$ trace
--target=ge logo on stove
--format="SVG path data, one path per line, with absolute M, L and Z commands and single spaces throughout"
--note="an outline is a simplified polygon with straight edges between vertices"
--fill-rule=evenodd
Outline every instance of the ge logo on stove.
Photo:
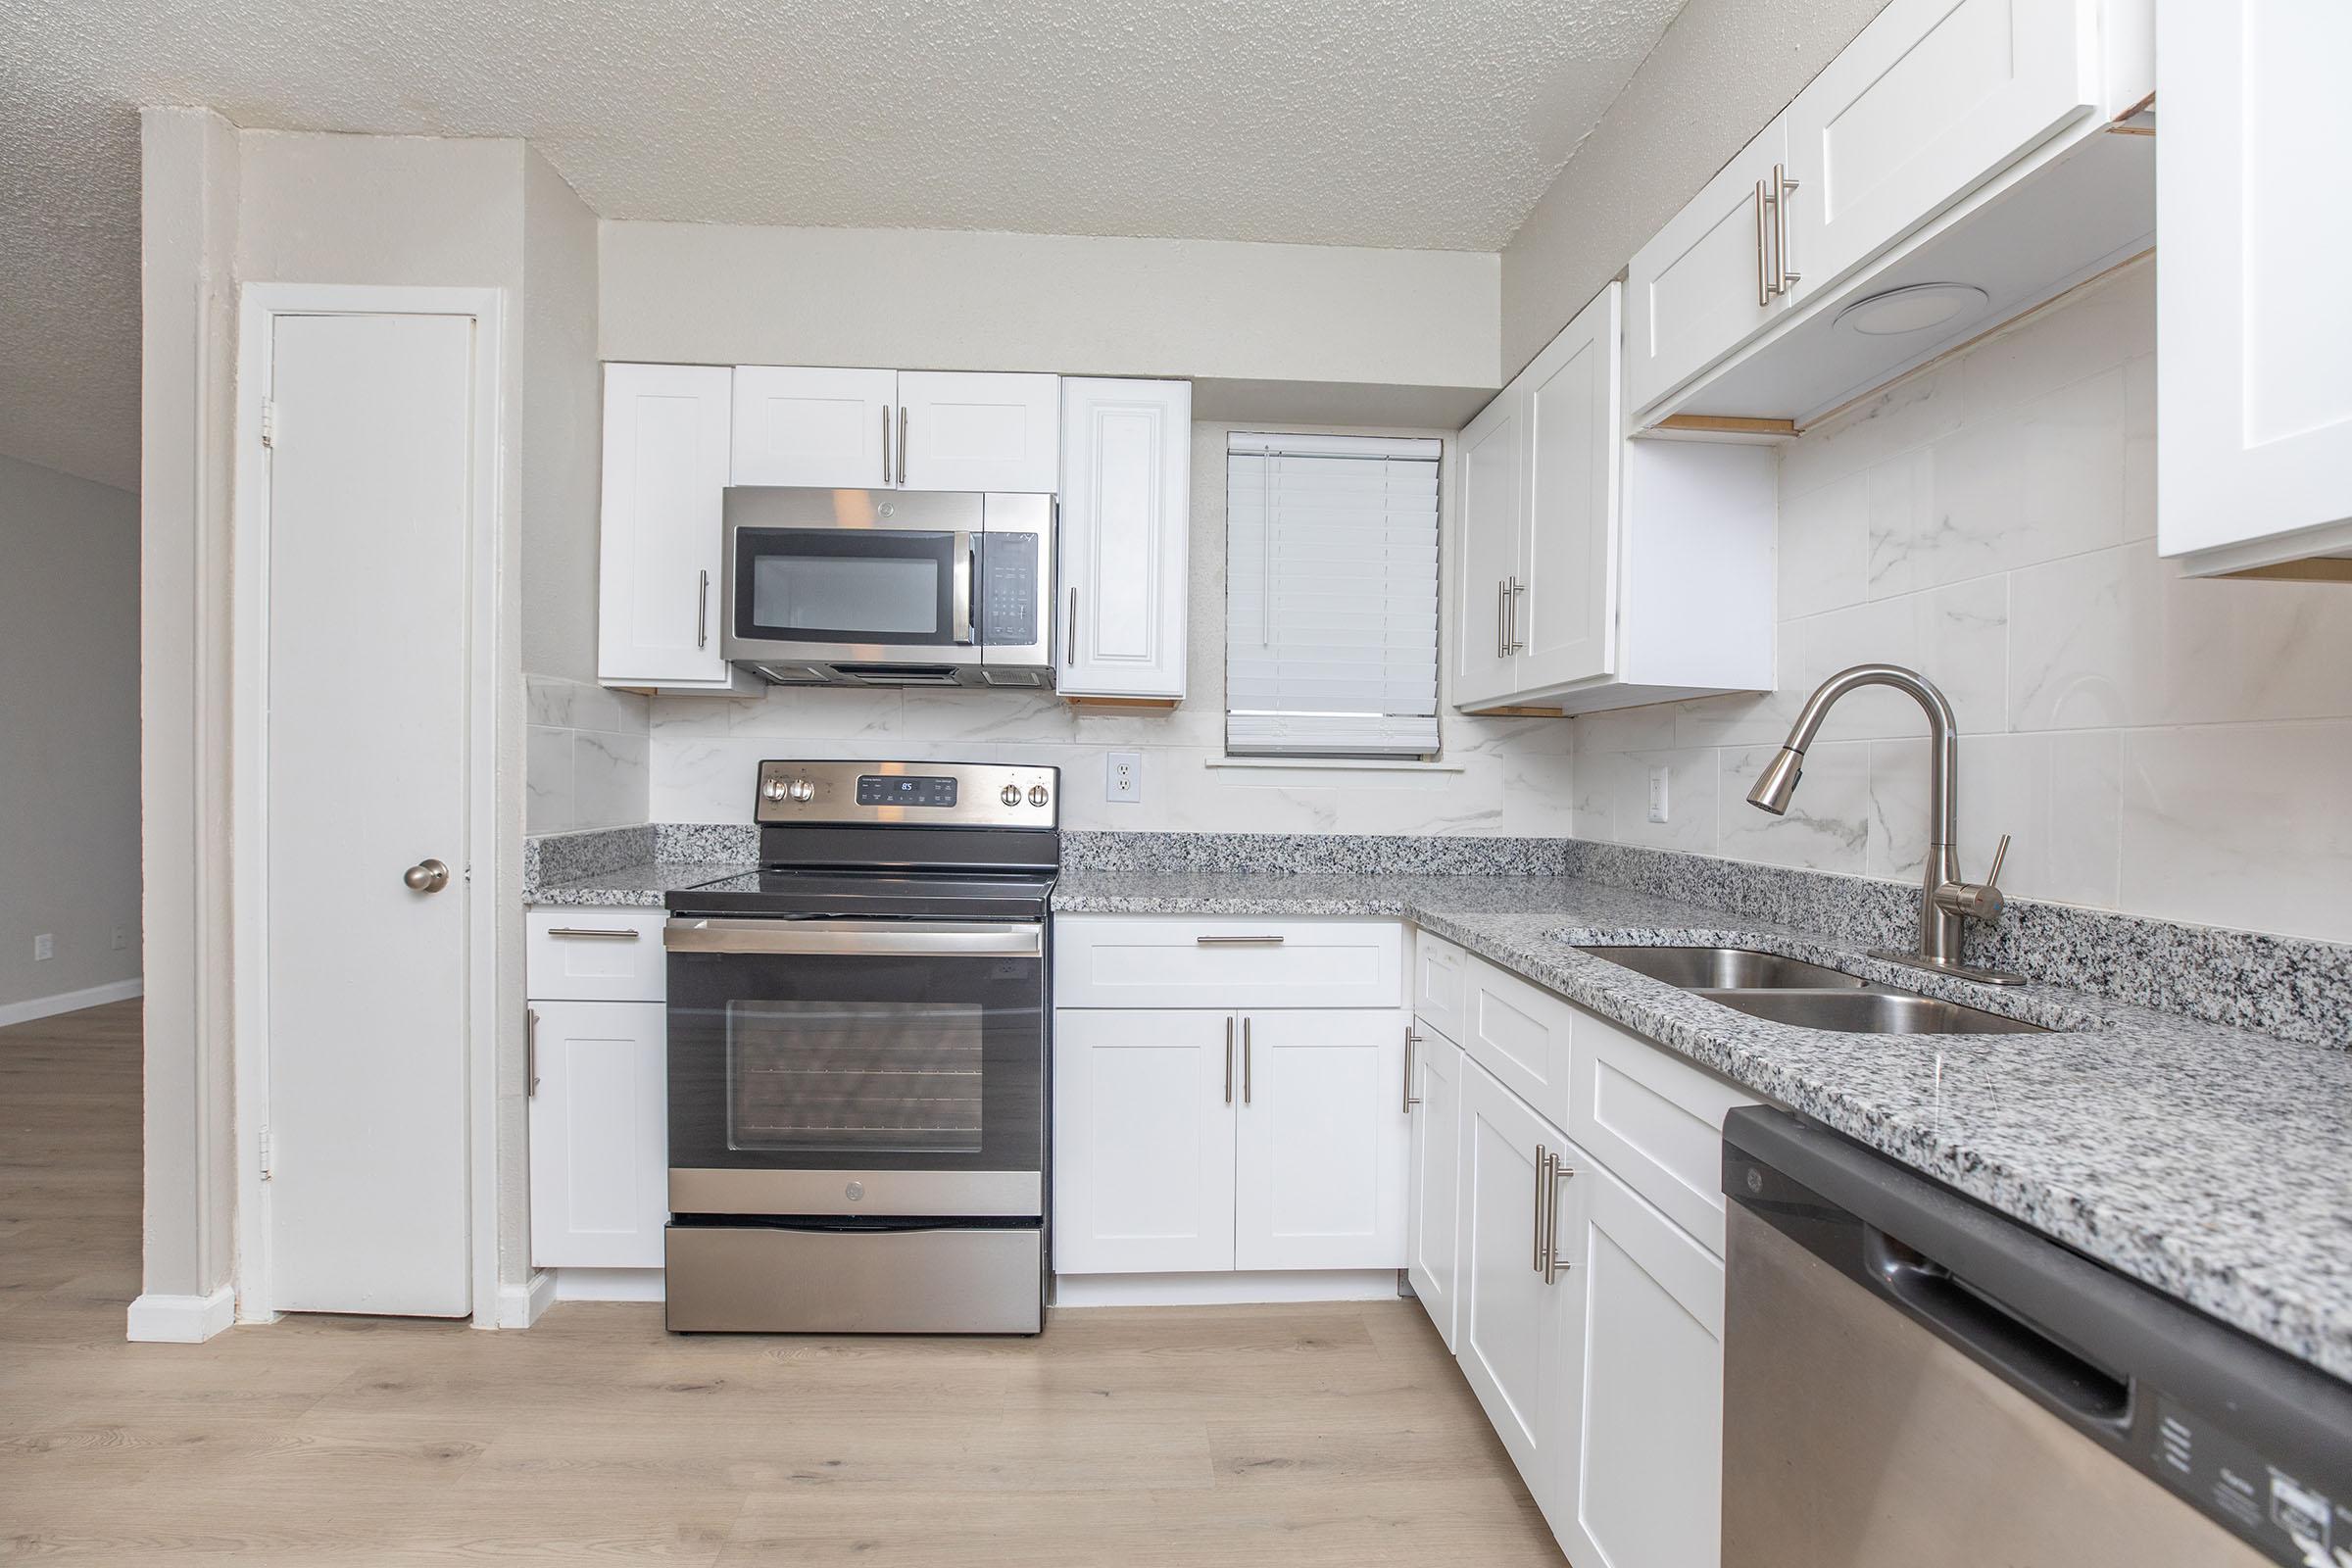
M 861 1200 L 864 1195 L 864 1189 L 861 1182 L 852 1181 L 845 1188 L 845 1198 L 852 1202 Z

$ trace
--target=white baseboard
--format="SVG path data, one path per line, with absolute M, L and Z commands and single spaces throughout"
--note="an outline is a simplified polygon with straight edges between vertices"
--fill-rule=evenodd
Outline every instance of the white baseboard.
M 524 1329 L 532 1326 L 557 1298 L 557 1276 L 554 1270 L 533 1270 L 527 1281 L 517 1284 L 501 1284 L 498 1292 L 495 1327 L 502 1329 Z
M 206 1296 L 144 1293 L 127 1307 L 126 1336 L 130 1342 L 199 1344 L 230 1327 L 234 1316 L 234 1288 L 224 1285 Z
M 1134 1305 L 1224 1304 L 1396 1299 L 1398 1295 L 1398 1272 L 1394 1269 L 1257 1272 L 1059 1275 L 1055 1279 L 1054 1305 L 1066 1308 Z
M 665 1299 L 665 1271 L 659 1268 L 601 1268 L 569 1267 L 554 1270 L 556 1300 L 659 1302 Z
M 134 977 L 126 980 L 7 1004 L 0 1004 L 0 1027 L 32 1021 L 107 1004 L 137 998 L 143 994 L 143 978 Z

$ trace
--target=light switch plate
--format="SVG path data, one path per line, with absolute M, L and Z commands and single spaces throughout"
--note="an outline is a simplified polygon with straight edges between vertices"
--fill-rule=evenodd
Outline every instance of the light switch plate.
M 1105 801 L 1131 803 L 1141 800 L 1142 754 L 1135 752 L 1111 752 L 1105 754 Z
M 1665 823 L 1669 821 L 1670 809 L 1668 768 L 1662 765 L 1649 767 L 1647 778 L 1647 820 L 1652 823 Z

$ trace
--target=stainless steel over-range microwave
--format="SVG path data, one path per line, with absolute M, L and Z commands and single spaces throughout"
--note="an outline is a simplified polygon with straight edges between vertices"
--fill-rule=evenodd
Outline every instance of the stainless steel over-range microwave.
M 778 685 L 1052 685 L 1054 499 L 1048 495 L 736 486 L 724 492 L 724 656 Z

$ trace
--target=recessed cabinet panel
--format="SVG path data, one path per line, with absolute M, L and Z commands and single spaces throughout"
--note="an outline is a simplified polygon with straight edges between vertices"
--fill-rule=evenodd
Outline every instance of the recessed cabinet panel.
M 1242 1270 L 1364 1269 L 1404 1267 L 1406 1163 L 1410 1126 L 1402 1100 L 1406 1015 L 1401 1009 L 1266 1010 L 1244 1013 L 1243 1088 L 1238 1122 L 1236 1266 Z
M 1798 95 L 1787 114 L 1789 172 L 1801 184 L 1788 201 L 1789 267 L 1803 274 L 1805 291 L 1824 288 L 1978 187 L 2064 124 L 2097 108 L 2097 0 L 1895 0 Z
M 1604 1019 L 1580 1009 L 1576 1033 L 1574 1087 L 1569 1132 L 1631 1187 L 1719 1256 L 1724 1247 L 1725 1200 L 1721 1190 L 1721 1128 L 1731 1107 L 1757 1102 L 1753 1097 Z
M 1422 1026 L 1458 1044 L 1465 1014 L 1466 955 L 1457 945 L 1423 930 L 1414 934 L 1414 975 L 1411 1004 Z
M 1462 1045 L 1470 1056 L 1554 1124 L 1565 1128 L 1570 1122 L 1570 1048 L 1577 1012 L 1569 1003 L 1475 956 L 1469 960 L 1467 1017 Z
M 1785 117 L 1769 125 L 1635 255 L 1627 272 L 1627 371 L 1631 406 L 1639 413 L 1736 349 L 1790 304 L 1791 293 L 1765 293 L 1778 276 L 1772 270 L 1776 233 L 1758 186 L 1770 186 L 1775 166 L 1788 164 L 1788 135 Z
M 1524 387 L 1514 381 L 1464 429 L 1458 450 L 1461 496 L 1453 587 L 1451 701 L 1471 707 L 1500 698 L 1513 691 L 1516 666 L 1509 634 L 1525 507 L 1527 402 Z
M 1616 609 L 1621 435 L 1619 386 L 1620 286 L 1612 283 L 1541 354 L 1528 369 L 1529 502 L 1520 571 L 1525 587 L 1518 604 L 1516 687 L 1529 690 L 1605 677 L 1617 667 Z
M 1531 1491 L 1541 1499 L 1548 1467 L 1547 1401 L 1557 1401 L 1548 1388 L 1550 1363 L 1556 1355 L 1557 1285 L 1545 1285 L 1538 1259 L 1538 1153 L 1562 1152 L 1567 1141 L 1486 1072 L 1471 1064 L 1464 1072 L 1461 1135 L 1461 1229 L 1457 1266 L 1456 1353 L 1461 1369 Z
M 528 1098 L 532 1262 L 539 1267 L 657 1268 L 663 1264 L 663 1229 L 668 1217 L 665 1014 L 662 1004 L 538 1002 L 532 1007 L 530 1057 L 535 1083 Z
M 1225 1271 L 1234 1267 L 1236 1122 L 1223 1089 L 1235 1020 L 1221 1011 L 1064 1011 L 1055 1017 L 1054 1267 L 1058 1273 Z
M 1051 374 L 910 371 L 899 372 L 901 469 L 906 489 L 1052 493 L 1059 486 L 1059 378 Z
M 1395 921 L 1345 919 L 1259 919 L 1129 916 L 1067 916 L 1056 922 L 1054 986 L 1056 1004 L 1067 1007 L 1396 1007 L 1402 1001 L 1402 929 Z
M 886 369 L 744 366 L 734 368 L 732 484 L 872 489 L 892 484 L 898 372 Z

